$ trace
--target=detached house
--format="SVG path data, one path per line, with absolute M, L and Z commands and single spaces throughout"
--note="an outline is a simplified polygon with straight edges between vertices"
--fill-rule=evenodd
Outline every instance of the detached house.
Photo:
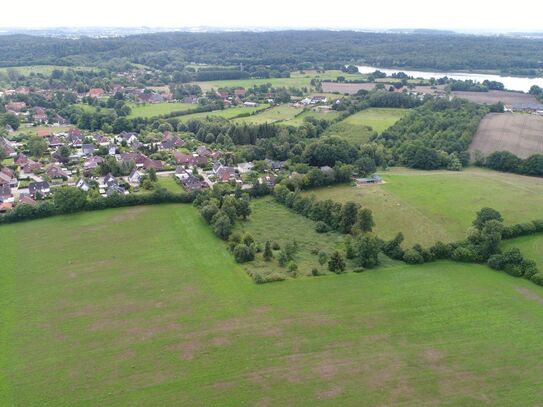
M 76 187 L 86 192 L 88 192 L 90 189 L 90 187 L 86 181 L 82 178 L 81 179 L 80 178 L 76 184 Z
M 134 169 L 128 177 L 128 181 L 130 185 L 135 186 L 139 186 L 141 182 L 142 176 L 142 174 L 136 169 Z
M 81 147 L 81 154 L 84 156 L 90 156 L 94 154 L 95 150 L 95 146 L 92 144 L 83 144 Z
M 5 184 L 7 185 L 1 185 L 0 188 L 0 202 L 5 203 L 3 202 L 8 202 L 12 203 L 14 202 L 14 198 L 12 194 L 10 184 Z
M 37 195 L 42 195 L 40 196 L 44 197 L 50 194 L 51 192 L 50 186 L 48 182 L 31 182 L 29 185 L 29 192 L 31 197 L 35 199 Z
M 65 179 L 69 177 L 69 174 L 63 169 L 59 166 L 57 165 L 53 165 L 46 171 L 47 175 L 52 179 L 61 179 L 59 178 Z

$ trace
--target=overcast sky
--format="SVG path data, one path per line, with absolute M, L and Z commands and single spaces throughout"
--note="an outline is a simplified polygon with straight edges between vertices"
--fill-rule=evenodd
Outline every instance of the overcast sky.
M 95 0 L 84 2 L 69 0 L 24 0 L 20 2 L 2 0 L 0 8 L 0 27 L 46 27 L 99 26 L 122 27 L 148 26 L 153 27 L 185 27 L 204 26 L 227 27 L 273 27 L 368 28 L 372 29 L 387 28 L 425 28 L 493 31 L 543 31 L 543 0 L 525 0 L 517 3 L 498 0 L 453 0 L 449 1 L 435 0 L 392 0 L 384 1 L 344 0 L 340 1 L 322 0 L 273 0 L 269 1 L 249 0 L 154 0 L 150 1 L 134 0 Z

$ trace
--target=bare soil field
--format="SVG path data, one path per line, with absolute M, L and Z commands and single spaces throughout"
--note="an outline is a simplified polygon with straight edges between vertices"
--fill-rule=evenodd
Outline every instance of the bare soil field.
M 508 151 L 522 158 L 526 158 L 531 155 L 538 153 L 543 153 L 543 117 L 529 114 L 511 113 L 493 113 L 487 115 L 481 122 L 468 151 L 473 155 L 477 150 L 486 155 L 496 151 Z
M 539 103 L 533 95 L 518 92 L 502 91 L 493 90 L 486 92 L 455 91 L 451 93 L 456 97 L 468 100 L 476 103 L 485 104 L 494 104 L 501 101 L 503 104 L 507 105 L 519 103 Z

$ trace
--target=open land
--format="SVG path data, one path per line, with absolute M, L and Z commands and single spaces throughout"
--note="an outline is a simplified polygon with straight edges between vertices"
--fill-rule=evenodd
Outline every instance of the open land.
M 532 154 L 543 154 L 543 116 L 529 114 L 515 113 L 490 113 L 481 122 L 469 148 L 473 159 L 475 152 L 480 151 L 484 156 L 496 151 L 508 151 L 522 158 L 526 158 Z
M 395 123 L 408 113 L 409 109 L 383 108 L 369 108 L 349 116 L 343 120 L 329 127 L 326 132 L 327 135 L 336 135 L 349 141 L 356 144 L 362 144 L 368 142 L 371 135 L 375 132 L 380 133 Z
M 441 262 L 418 266 L 396 266 L 363 273 L 292 280 L 275 284 L 255 285 L 190 205 L 163 205 L 101 211 L 2 226 L 1 242 L 0 329 L 0 405 L 40 406 L 129 405 L 316 405 L 491 405 L 495 406 L 536 405 L 543 397 L 541 382 L 543 350 L 537 346 L 543 326 L 543 288 L 478 265 Z
M 486 206 L 494 208 L 501 212 L 507 225 L 543 218 L 543 179 L 502 173 L 475 168 L 468 168 L 460 172 L 434 171 L 430 172 L 396 168 L 381 174 L 386 183 L 378 185 L 370 185 L 358 187 L 347 185 L 332 186 L 306 192 L 308 194 L 315 194 L 318 199 L 332 199 L 340 202 L 353 201 L 372 209 L 376 224 L 375 231 L 381 238 L 390 239 L 399 231 L 405 235 L 405 247 L 416 244 L 429 245 L 439 240 L 447 242 L 463 239 L 477 211 Z

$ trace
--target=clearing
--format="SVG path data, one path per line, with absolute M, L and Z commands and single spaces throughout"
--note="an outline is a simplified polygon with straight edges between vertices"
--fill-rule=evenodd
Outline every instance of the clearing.
M 369 108 L 356 113 L 333 125 L 328 128 L 325 134 L 330 135 L 336 135 L 346 140 L 355 144 L 362 144 L 368 142 L 371 135 L 375 132 L 380 133 L 394 124 L 408 113 L 410 109 L 388 108 Z
M 293 119 L 297 115 L 304 111 L 300 108 L 297 108 L 287 104 L 282 104 L 284 105 L 275 106 L 269 109 L 263 111 L 257 114 L 245 117 L 241 117 L 233 120 L 233 122 L 238 123 L 249 123 L 258 125 L 258 124 L 282 122 L 284 121 Z
M 398 232 L 404 232 L 406 247 L 416 243 L 429 245 L 438 240 L 451 241 L 462 239 L 475 216 L 477 211 L 486 206 L 495 208 L 501 212 L 507 225 L 543 218 L 543 179 L 512 174 L 508 174 L 477 168 L 468 168 L 460 172 L 411 170 L 400 168 L 395 168 L 381 174 L 386 182 L 385 184 L 356 187 L 349 185 L 332 186 L 306 192 L 308 194 L 315 194 L 318 199 L 330 199 L 340 202 L 353 201 L 372 209 L 376 224 L 375 232 L 382 238 L 390 239 Z
M 1 226 L 0 239 L 0 406 L 76 406 L 285 405 L 312 406 L 319 404 L 349 406 L 371 405 L 462 406 L 470 405 L 517 406 L 537 405 L 543 398 L 542 361 L 543 304 L 532 299 L 543 295 L 543 289 L 524 279 L 516 279 L 482 266 L 445 262 L 416 266 L 400 266 L 361 273 L 308 278 L 264 285 L 254 284 L 190 205 L 165 205 L 100 211 Z
M 472 158 L 474 158 L 475 152 L 479 151 L 485 156 L 496 151 L 508 151 L 522 158 L 526 158 L 532 154 L 543 154 L 543 116 L 518 113 L 491 113 L 484 117 L 480 124 L 469 148 Z
M 227 109 L 213 111 L 209 112 L 202 112 L 184 115 L 177 117 L 178 120 L 182 122 L 186 122 L 190 120 L 201 120 L 207 117 L 221 117 L 227 119 L 232 119 L 240 116 L 241 115 L 249 115 L 260 111 L 267 108 L 269 106 L 264 104 L 256 107 L 247 107 L 243 106 L 226 108 Z

